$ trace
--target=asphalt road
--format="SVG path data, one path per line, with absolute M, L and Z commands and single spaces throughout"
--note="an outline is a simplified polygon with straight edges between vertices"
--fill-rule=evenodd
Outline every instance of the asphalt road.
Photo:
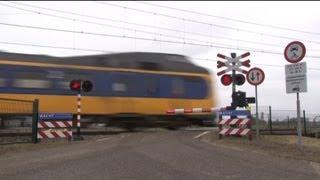
M 70 180 L 74 179 L 81 180 L 110 179 L 175 179 L 191 180 L 214 179 L 284 179 L 320 179 L 319 175 L 314 168 L 309 162 L 299 160 L 287 159 L 238 150 L 215 146 L 200 141 L 195 137 L 201 133 L 201 131 L 160 131 L 156 132 L 148 132 L 126 133 L 106 136 L 98 139 L 83 142 L 79 142 L 53 147 L 17 153 L 11 153 L 0 156 L 0 180 L 22 179 L 26 180 L 45 179 Z

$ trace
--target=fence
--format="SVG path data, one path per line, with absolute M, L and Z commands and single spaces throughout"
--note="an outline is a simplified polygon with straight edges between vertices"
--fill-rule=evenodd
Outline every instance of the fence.
M 274 130 L 296 130 L 297 126 L 297 110 L 293 110 L 277 109 L 271 107 L 273 106 L 259 106 L 258 108 L 259 114 L 259 118 L 258 116 L 260 129 L 264 130 L 268 130 L 272 132 Z M 302 129 L 302 133 L 305 134 L 311 133 L 318 132 L 320 131 L 320 112 L 319 114 L 315 113 L 309 113 L 306 111 L 302 109 L 300 114 L 301 114 Z M 255 111 L 256 113 L 255 106 L 251 106 L 251 112 L 254 118 L 253 125 L 254 130 L 255 128 L 256 118 Z
M 0 98 L 0 131 L 2 137 L 5 133 L 9 136 L 16 136 L 22 134 L 31 134 L 33 135 L 26 138 L 16 138 L 12 137 L 11 138 L 0 139 L 1 143 L 10 143 L 5 141 L 12 141 L 17 142 L 15 141 L 31 142 L 29 141 L 36 142 L 36 124 L 38 117 L 39 100 L 32 101 L 28 100 L 10 99 L 4 98 Z

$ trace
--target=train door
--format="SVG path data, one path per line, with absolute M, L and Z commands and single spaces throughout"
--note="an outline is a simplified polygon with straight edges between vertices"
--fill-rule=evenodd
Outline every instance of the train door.
M 171 83 L 171 97 L 174 99 L 170 100 L 170 101 L 169 105 L 171 109 L 182 108 L 186 108 L 186 107 L 188 103 L 184 98 L 186 91 L 184 81 L 182 77 L 173 77 Z

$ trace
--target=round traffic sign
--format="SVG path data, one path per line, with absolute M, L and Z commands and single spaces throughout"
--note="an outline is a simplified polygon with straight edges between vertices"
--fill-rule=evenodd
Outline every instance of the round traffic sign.
M 302 60 L 304 57 L 306 53 L 306 49 L 303 43 L 302 43 L 298 41 L 294 41 L 290 43 L 286 46 L 286 47 L 284 51 L 284 55 L 286 60 L 291 63 L 296 63 Z
M 250 69 L 246 75 L 247 81 L 252 85 L 257 85 L 261 84 L 264 80 L 265 79 L 265 75 L 263 71 L 259 68 L 255 67 L 251 69 Z

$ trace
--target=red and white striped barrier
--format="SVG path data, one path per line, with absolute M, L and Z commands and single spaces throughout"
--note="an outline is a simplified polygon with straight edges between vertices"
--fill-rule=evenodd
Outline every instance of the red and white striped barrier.
M 252 139 L 251 122 L 251 120 L 252 122 L 250 113 L 248 110 L 248 115 L 232 115 L 234 116 L 228 115 L 224 115 L 220 116 L 220 119 L 218 124 L 219 126 L 219 137 L 221 140 L 222 136 L 248 136 L 250 141 Z M 236 110 L 232 112 L 237 112 Z
M 248 128 L 226 128 L 222 129 L 219 133 L 221 135 L 225 135 L 223 136 L 230 135 L 236 135 L 245 136 L 250 134 L 251 132 L 252 131 Z
M 62 138 L 66 138 L 71 139 L 72 135 L 72 114 L 70 113 L 43 113 L 39 115 L 39 120 L 37 124 L 38 128 L 37 126 L 38 131 L 37 136 L 38 139 L 45 139 Z
M 70 130 L 54 130 L 56 131 L 48 130 L 40 130 L 38 133 L 38 137 L 39 139 L 50 138 L 48 139 L 55 138 L 71 138 L 72 136 L 72 131 Z
M 223 120 L 219 121 L 219 125 L 247 125 L 251 123 L 251 120 L 249 118 L 241 119 L 236 118 L 234 119 L 221 119 Z
M 190 109 L 175 109 L 167 110 L 166 113 L 169 114 L 183 114 L 198 113 L 204 113 L 217 112 L 221 109 L 219 108 L 192 108 Z
M 72 121 L 41 121 L 39 122 L 38 123 L 38 128 L 72 128 Z

